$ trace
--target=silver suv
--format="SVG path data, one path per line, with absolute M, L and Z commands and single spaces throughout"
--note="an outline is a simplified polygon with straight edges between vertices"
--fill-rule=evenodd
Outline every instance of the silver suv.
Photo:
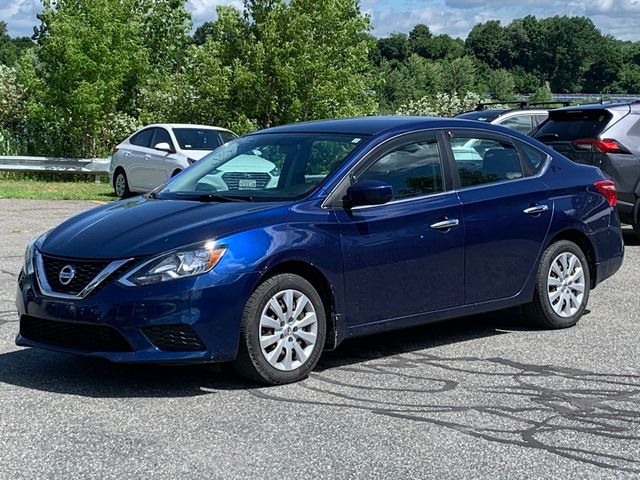
M 640 102 L 626 102 L 583 105 L 552 110 L 548 119 L 533 133 L 533 137 L 550 146 L 560 153 L 578 163 L 598 166 L 608 178 L 614 181 L 618 195 L 617 209 L 622 221 L 632 225 L 636 234 L 640 237 L 640 220 L 639 216 L 640 190 Z

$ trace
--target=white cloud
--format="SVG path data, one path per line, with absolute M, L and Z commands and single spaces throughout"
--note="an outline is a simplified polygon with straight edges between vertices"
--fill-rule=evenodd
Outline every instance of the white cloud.
M 499 20 L 505 25 L 515 18 L 533 15 L 542 18 L 555 15 L 588 16 L 602 32 L 624 40 L 640 41 L 640 0 L 562 0 L 520 0 L 516 3 L 512 0 L 405 0 L 401 2 L 388 2 L 377 0 L 362 0 L 364 10 L 371 15 L 375 36 L 383 36 L 393 32 L 407 32 L 417 23 L 426 23 L 434 33 L 446 33 L 455 37 L 465 37 L 475 24 L 489 20 Z
M 569 15 L 588 16 L 602 32 L 626 40 L 640 41 L 640 0 L 519 0 L 515 2 L 511 0 L 362 0 L 362 12 L 371 16 L 375 35 L 383 36 L 393 32 L 408 32 L 417 23 L 426 23 L 435 34 L 446 33 L 455 37 L 465 37 L 476 23 L 496 19 L 506 24 L 515 18 L 531 15 L 542 17 L 557 15 Z M 32 35 L 33 28 L 37 23 L 36 14 L 41 8 L 40 0 L 0 0 L 0 19 L 7 23 L 11 36 Z M 210 21 L 216 19 L 215 6 L 220 5 L 231 5 L 242 9 L 243 0 L 187 0 L 187 6 L 192 14 L 193 22 L 196 27 L 206 21 Z
M 242 0 L 187 0 L 187 8 L 191 11 L 193 23 L 195 27 L 205 22 L 214 20 L 217 17 L 216 12 L 216 6 L 221 5 L 230 5 L 242 10 L 243 4 Z

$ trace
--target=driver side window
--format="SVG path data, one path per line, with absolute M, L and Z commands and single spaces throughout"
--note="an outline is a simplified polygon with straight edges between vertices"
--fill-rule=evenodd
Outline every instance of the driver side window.
M 393 192 L 392 200 L 407 199 L 437 193 L 444 191 L 443 171 L 438 144 L 436 140 L 412 143 L 401 147 L 389 153 L 378 160 L 366 170 L 363 174 L 358 177 L 358 181 L 371 180 L 381 181 L 391 185 Z

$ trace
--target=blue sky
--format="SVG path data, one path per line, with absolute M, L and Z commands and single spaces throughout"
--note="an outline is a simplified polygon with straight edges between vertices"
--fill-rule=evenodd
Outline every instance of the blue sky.
M 382 36 L 392 32 L 408 32 L 416 23 L 426 23 L 434 33 L 446 33 L 464 38 L 474 24 L 496 18 L 506 24 L 512 19 L 531 14 L 540 17 L 556 15 L 581 15 L 590 17 L 602 32 L 613 35 L 623 40 L 640 40 L 640 0 L 520 0 L 516 2 L 512 0 L 362 0 L 362 10 L 371 16 L 375 35 Z M 40 0 L 0 0 L 0 20 L 7 22 L 11 36 L 31 35 L 33 26 L 37 23 L 35 16 L 41 5 Z M 230 4 L 240 7 L 243 0 L 188 0 L 188 6 L 191 11 L 196 26 L 215 17 L 215 6 L 219 4 Z

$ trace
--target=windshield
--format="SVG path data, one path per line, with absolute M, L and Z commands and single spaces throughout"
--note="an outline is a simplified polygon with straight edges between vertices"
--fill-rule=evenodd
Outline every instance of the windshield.
M 303 134 L 289 133 L 252 135 L 236 139 L 209 154 L 171 181 L 155 195 L 159 198 L 175 198 L 205 201 L 252 200 L 283 200 L 305 196 L 310 192 L 344 161 L 363 139 L 362 135 L 307 133 Z
M 220 135 L 222 132 L 213 129 L 193 128 L 175 128 L 173 129 L 177 142 L 182 150 L 213 150 L 226 141 L 222 139 Z

